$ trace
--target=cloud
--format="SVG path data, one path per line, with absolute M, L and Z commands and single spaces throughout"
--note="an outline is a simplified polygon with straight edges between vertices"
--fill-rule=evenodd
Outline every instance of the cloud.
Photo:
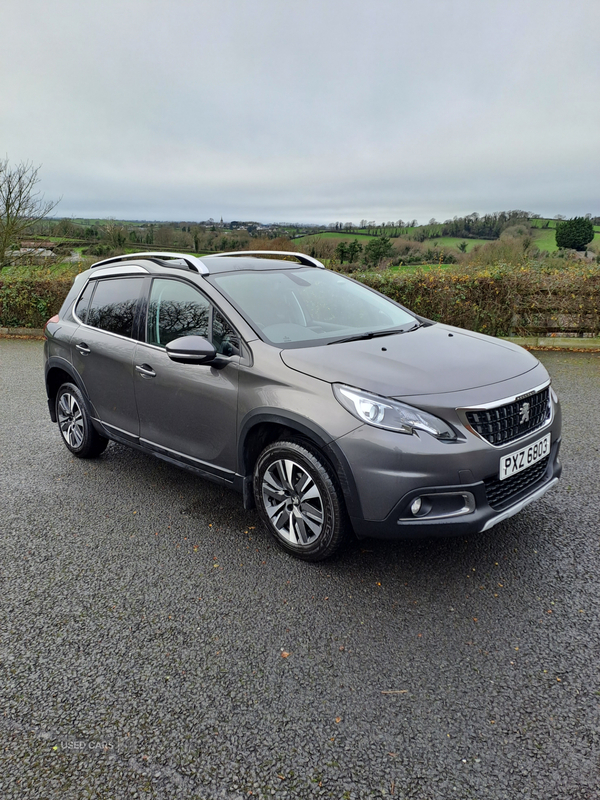
M 2 148 L 11 160 L 42 162 L 43 187 L 49 196 L 63 195 L 60 214 L 168 219 L 224 218 L 316 221 L 445 217 L 467 212 L 519 208 L 550 214 L 600 213 L 597 207 L 599 106 L 594 102 L 600 58 L 593 33 L 600 23 L 600 7 L 595 0 L 531 0 L 525 4 L 511 0 L 421 0 L 419 4 L 394 0 L 307 0 L 295 5 L 273 0 L 188 1 L 108 0 L 98 6 L 63 0 L 50 4 L 32 0 L 8 0 L 3 13 L 5 34 L 0 59 L 0 127 Z

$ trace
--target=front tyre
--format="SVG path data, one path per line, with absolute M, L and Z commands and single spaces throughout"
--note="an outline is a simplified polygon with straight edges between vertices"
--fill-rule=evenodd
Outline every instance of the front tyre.
M 308 561 L 320 561 L 333 555 L 341 546 L 346 537 L 348 526 L 343 499 L 333 472 L 319 453 L 304 445 L 293 441 L 280 441 L 267 446 L 260 455 L 255 466 L 253 486 L 256 504 L 263 522 L 281 547 L 298 558 Z
M 94 458 L 100 455 L 106 448 L 109 440 L 100 435 L 94 428 L 81 392 L 75 384 L 65 383 L 60 387 L 56 396 L 56 415 L 59 428 L 63 441 L 72 454 L 80 458 Z

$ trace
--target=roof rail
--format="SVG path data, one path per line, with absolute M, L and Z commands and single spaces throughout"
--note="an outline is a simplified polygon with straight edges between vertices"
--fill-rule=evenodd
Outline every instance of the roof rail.
M 325 269 L 325 265 L 313 257 L 300 253 L 292 251 L 258 250 L 253 250 L 249 251 L 237 251 L 205 255 L 203 258 L 213 258 L 227 256 L 252 256 L 256 255 L 287 256 L 295 256 L 304 266 L 311 266 Z
M 208 274 L 209 271 L 205 264 L 197 257 L 192 255 L 167 252 L 154 251 L 152 252 L 143 252 L 123 255 L 109 258 L 92 264 L 91 269 L 99 266 L 126 260 L 143 258 L 152 259 L 174 259 L 183 260 L 189 269 L 200 274 Z

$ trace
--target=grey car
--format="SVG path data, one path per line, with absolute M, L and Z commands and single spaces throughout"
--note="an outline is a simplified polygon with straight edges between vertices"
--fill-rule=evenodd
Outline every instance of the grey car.
M 560 475 L 561 410 L 546 370 L 533 355 L 511 343 L 424 319 L 377 292 L 334 271 L 305 254 L 246 252 L 202 257 L 159 252 L 128 255 L 99 262 L 78 276 L 60 311 L 45 327 L 45 377 L 50 415 L 70 452 L 81 458 L 99 457 L 111 440 L 132 446 L 241 492 L 246 509 L 256 506 L 266 527 L 283 548 L 299 558 L 316 562 L 333 554 L 348 536 L 393 538 L 442 536 L 482 532 L 516 513 L 555 485 Z

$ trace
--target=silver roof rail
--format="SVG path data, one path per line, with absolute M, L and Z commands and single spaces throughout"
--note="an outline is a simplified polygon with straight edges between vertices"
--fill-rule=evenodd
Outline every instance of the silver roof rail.
M 256 255 L 287 256 L 295 256 L 304 266 L 311 266 L 325 269 L 325 265 L 313 257 L 300 253 L 292 251 L 258 250 L 252 250 L 250 251 L 237 251 L 213 254 L 206 255 L 202 258 L 212 258 L 228 256 L 252 256 Z
M 91 268 L 112 263 L 121 262 L 125 260 L 144 258 L 175 259 L 183 260 L 190 270 L 203 274 L 210 273 L 207 267 L 198 257 L 188 254 L 183 254 L 168 252 L 152 251 L 154 252 L 143 252 L 123 255 L 109 258 L 92 264 Z

